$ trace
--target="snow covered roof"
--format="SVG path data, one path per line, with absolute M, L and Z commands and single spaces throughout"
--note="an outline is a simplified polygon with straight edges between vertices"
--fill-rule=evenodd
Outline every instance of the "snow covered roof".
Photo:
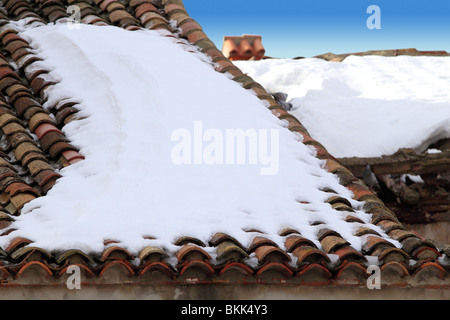
M 330 153 L 357 177 L 363 179 L 368 186 L 373 187 L 386 206 L 395 213 L 403 224 L 427 224 L 428 237 L 444 243 L 449 241 L 446 237 L 450 212 L 450 96 L 447 89 L 450 85 L 450 56 L 444 52 L 426 52 L 409 49 L 405 50 L 387 50 L 341 55 L 338 61 L 335 55 L 301 59 L 269 59 L 262 61 L 235 61 L 237 66 L 275 95 L 283 106 L 305 126 L 313 138 L 321 142 Z M 366 175 L 374 175 L 374 179 L 366 180 Z
M 101 283 L 112 274 L 125 274 L 127 282 L 178 283 L 274 283 L 279 284 L 365 286 L 369 265 L 377 265 L 381 270 L 383 285 L 428 285 L 449 287 L 448 260 L 450 253 L 406 229 L 383 203 L 315 140 L 295 117 L 283 110 L 266 90 L 224 57 L 202 30 L 200 25 L 187 14 L 181 1 L 132 0 L 128 2 L 105 0 L 37 1 L 3 1 L 0 32 L 3 49 L 0 58 L 0 123 L 3 151 L 0 158 L 1 216 L 2 232 L 0 239 L 3 281 L 18 282 L 37 271 L 51 283 L 65 282 L 64 274 L 70 265 L 76 264 L 89 279 L 83 282 Z M 229 159 L 228 135 L 243 132 L 259 153 L 257 158 Z M 78 6 L 82 25 L 72 23 L 66 11 L 66 4 Z
M 300 120 L 314 138 L 318 140 L 337 158 L 352 157 L 379 157 L 393 154 L 402 148 L 412 148 L 418 152 L 424 152 L 434 143 L 442 139 L 450 138 L 450 94 L 446 89 L 450 84 L 450 56 L 403 56 L 389 57 L 372 55 L 364 56 L 352 56 L 339 63 L 313 58 L 308 58 L 299 60 L 287 59 L 269 59 L 261 61 L 235 61 L 236 65 L 266 88 L 270 92 L 283 92 L 287 94 L 292 107 L 289 111 Z

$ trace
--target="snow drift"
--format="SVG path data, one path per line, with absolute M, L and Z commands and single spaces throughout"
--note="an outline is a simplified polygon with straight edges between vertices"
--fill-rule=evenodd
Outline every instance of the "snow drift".
M 290 112 L 298 118 L 314 138 L 322 143 L 334 157 L 376 157 L 395 153 L 400 148 L 413 148 L 422 153 L 431 144 L 441 139 L 450 138 L 450 57 L 404 56 L 393 57 L 371 56 L 349 56 L 341 63 L 312 58 L 297 60 L 288 59 L 256 61 L 235 61 L 237 66 L 272 93 L 284 92 L 289 95 L 288 101 L 294 106 Z
M 179 44 L 180 40 L 154 31 L 126 31 L 118 28 L 81 25 L 79 29 L 70 29 L 63 25 L 49 25 L 21 30 L 22 34 L 44 59 L 43 65 L 53 68 L 50 75 L 61 81 L 46 91 L 49 106 L 63 97 L 78 98 L 81 118 L 68 124 L 62 129 L 86 159 L 61 170 L 62 176 L 48 194 L 27 204 L 11 226 L 16 230 L 0 238 L 0 245 L 4 247 L 13 237 L 22 236 L 34 241 L 33 245 L 49 250 L 81 249 L 86 252 L 102 252 L 105 240 L 113 240 L 134 254 L 147 245 L 160 246 L 169 251 L 178 249 L 172 243 L 180 236 L 193 236 L 207 243 L 215 231 L 227 232 L 247 246 L 255 234 L 245 229 L 258 229 L 280 245 L 285 245 L 278 233 L 283 227 L 293 227 L 314 241 L 318 228 L 310 223 L 319 220 L 335 229 L 357 249 L 361 249 L 361 238 L 352 235 L 357 225 L 344 222 L 345 213 L 334 210 L 324 201 L 333 194 L 320 190 L 331 189 L 349 200 L 357 210 L 361 204 L 352 200 L 350 191 L 338 183 L 336 177 L 322 169 L 323 162 L 315 157 L 314 151 L 300 142 L 300 137 L 288 130 L 251 91 L 245 89 L 226 75 L 216 72 L 207 58 L 188 44 Z M 172 158 L 174 145 L 173 133 L 180 129 L 194 134 L 199 122 L 206 131 L 224 133 L 228 129 L 255 130 L 276 130 L 279 134 L 279 168 L 275 175 L 262 175 L 259 166 L 251 163 L 231 164 L 180 164 Z M 367 223 L 371 221 L 369 215 L 358 209 L 354 214 Z M 381 234 L 385 235 L 379 227 L 371 226 Z

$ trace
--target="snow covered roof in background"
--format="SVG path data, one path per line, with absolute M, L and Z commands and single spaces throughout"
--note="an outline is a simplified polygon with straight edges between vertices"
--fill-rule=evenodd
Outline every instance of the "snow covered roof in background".
M 432 144 L 441 139 L 450 138 L 450 93 L 447 89 L 450 85 L 450 57 L 416 56 L 398 56 L 394 57 L 376 56 L 352 56 L 347 57 L 341 62 L 332 62 L 315 58 L 297 60 L 285 59 L 272 59 L 260 61 L 235 61 L 236 65 L 261 84 L 270 92 L 283 92 L 288 94 L 288 100 L 292 105 L 290 112 L 300 120 L 314 138 L 321 142 L 331 154 L 338 158 L 351 157 L 378 157 L 395 153 L 401 148 L 412 148 L 419 152 L 423 152 Z
M 448 286 L 448 252 L 406 229 L 373 193 L 334 158 L 321 143 L 313 139 L 299 121 L 281 108 L 264 88 L 226 59 L 184 9 L 181 1 L 132 0 L 124 3 L 112 0 L 68 1 L 81 8 L 81 25 L 68 24 L 64 2 L 42 0 L 36 3 L 21 1 L 3 1 L 0 32 L 3 45 L 0 70 L 2 147 L 4 151 L 0 160 L 1 176 L 2 234 L 0 238 L 4 279 L 16 279 L 34 267 L 56 281 L 69 264 L 77 264 L 95 280 L 119 269 L 137 282 L 150 276 L 156 282 L 230 282 L 365 285 L 368 265 L 377 264 L 395 285 L 420 282 L 424 275 Z M 224 163 L 217 153 L 219 144 L 211 158 L 196 158 L 199 146 L 201 156 L 208 155 L 202 145 L 230 129 L 254 132 L 280 142 L 270 146 L 271 152 L 279 151 L 271 161 L 239 164 Z M 178 164 L 187 155 L 173 154 L 181 135 L 193 134 L 191 164 Z M 272 174 L 262 174 L 265 165 L 277 165 Z

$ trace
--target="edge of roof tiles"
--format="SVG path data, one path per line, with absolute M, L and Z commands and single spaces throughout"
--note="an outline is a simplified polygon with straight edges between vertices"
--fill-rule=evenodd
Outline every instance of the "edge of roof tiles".
M 12 29 L 5 27 L 10 19 L 16 20 L 27 19 L 26 24 L 42 24 L 67 20 L 66 5 L 78 5 L 81 9 L 81 23 L 97 25 L 113 25 L 130 30 L 147 29 L 168 31 L 167 35 L 186 40 L 212 59 L 216 72 L 227 73 L 245 88 L 253 90 L 278 119 L 285 120 L 288 129 L 303 136 L 303 143 L 314 148 L 318 158 L 324 160 L 326 170 L 336 175 L 341 184 L 353 192 L 354 199 L 364 202 L 363 210 L 372 216 L 372 223 L 378 226 L 391 238 L 400 242 L 403 248 L 398 249 L 368 228 L 358 228 L 357 235 L 365 238 L 361 252 L 354 249 L 335 231 L 323 228 L 319 233 L 320 248 L 293 229 L 282 230 L 280 235 L 285 237 L 285 248 L 280 248 L 261 232 L 247 248 L 225 233 L 215 233 L 207 244 L 195 238 L 183 237 L 175 242 L 180 248 L 174 258 L 159 247 L 146 246 L 136 257 L 112 240 L 105 241 L 105 250 L 99 255 L 88 254 L 79 250 L 52 252 L 34 246 L 30 240 L 16 237 L 8 247 L 0 249 L 0 286 L 40 284 L 43 278 L 48 285 L 60 284 L 67 280 L 63 276 L 71 265 L 77 265 L 89 284 L 128 283 L 180 284 L 264 284 L 341 287 L 365 287 L 368 276 L 369 256 L 374 257 L 380 270 L 383 286 L 449 289 L 450 285 L 450 248 L 437 248 L 435 244 L 406 229 L 397 218 L 369 188 L 331 155 L 320 142 L 313 139 L 305 128 L 295 117 L 284 110 L 266 90 L 227 59 L 203 31 L 201 26 L 188 14 L 181 0 L 131 0 L 126 2 L 115 0 L 40 0 L 33 3 L 26 0 L 4 0 L 0 16 L 0 35 L 4 50 L 18 66 L 17 71 L 6 57 L 0 54 L 0 91 L 7 96 L 13 107 L 0 94 L 0 127 L 7 137 L 17 161 L 29 170 L 33 183 L 27 183 L 10 162 L 6 153 L 0 157 L 0 183 L 2 193 L 0 197 L 0 224 L 4 227 L 8 226 L 26 202 L 46 193 L 59 176 L 55 172 L 54 165 L 64 166 L 83 159 L 76 148 L 70 145 L 60 129 L 76 115 L 76 103 L 69 99 L 61 101 L 51 109 L 52 116 L 42 108 L 46 88 L 56 83 L 46 76 L 47 70 L 29 68 L 34 62 L 43 60 L 29 51 L 29 44 Z M 348 212 L 347 222 L 362 222 L 352 215 L 352 208 L 346 199 L 332 197 L 327 201 L 334 209 Z M 215 250 L 214 259 L 205 247 Z M 33 141 L 30 132 L 38 136 L 38 141 Z M 54 160 L 49 162 L 47 154 Z

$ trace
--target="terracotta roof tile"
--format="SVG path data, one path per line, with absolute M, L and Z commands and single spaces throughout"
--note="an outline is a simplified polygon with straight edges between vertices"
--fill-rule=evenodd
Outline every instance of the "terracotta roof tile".
M 199 30 L 200 32 L 202 29 L 201 27 L 197 22 L 193 21 L 186 21 L 180 25 L 179 26 L 180 30 L 181 28 L 181 36 L 186 37 L 187 37 L 188 33 L 190 32 Z
M 124 261 L 133 260 L 134 258 L 132 254 L 127 250 L 119 246 L 109 246 L 104 250 L 99 258 L 100 261 L 103 262 L 111 260 L 120 260 Z
M 297 274 L 295 275 L 296 279 L 301 285 L 312 286 L 325 286 L 329 285 L 332 281 L 333 276 L 331 272 L 326 267 L 321 264 L 315 263 L 307 264 L 302 267 L 302 268 L 298 270 Z
M 231 60 L 247 60 L 253 58 L 256 60 L 260 60 L 265 55 L 265 50 L 262 44 L 261 36 L 257 35 L 244 35 L 239 37 L 233 36 L 235 37 L 228 36 L 224 37 L 223 42 L 223 46 L 222 51 L 225 56 Z
M 315 247 L 305 245 L 303 246 L 299 246 L 294 249 L 293 249 L 292 253 L 297 259 L 297 265 L 301 266 L 302 265 L 314 263 L 317 264 L 325 265 L 330 262 L 330 260 L 328 256 L 322 251 Z
M 275 246 L 271 245 L 264 245 L 260 246 L 254 250 L 256 257 L 261 265 L 267 262 L 276 263 L 290 262 L 291 260 L 290 256 L 283 250 Z
M 405 230 L 405 227 L 398 223 L 390 220 L 382 220 L 377 223 L 377 224 L 382 230 L 388 234 L 395 230 Z M 398 240 L 398 237 L 394 239 Z
M 34 125 L 34 132 L 38 138 L 39 139 L 40 139 L 45 135 L 50 132 L 54 132 L 63 133 L 54 125 L 54 121 L 51 117 L 51 121 L 47 122 L 48 121 L 41 121 L 41 122 Z
M 62 125 L 66 124 L 71 121 L 71 116 L 72 116 L 78 112 L 78 109 L 68 106 L 70 107 L 67 107 L 57 110 L 55 116 L 58 125 Z
M 321 240 L 320 241 L 323 248 L 326 253 L 333 253 L 344 246 L 349 245 L 349 243 L 344 239 L 340 236 L 331 235 L 327 235 Z
M 54 22 L 58 20 L 63 18 L 67 18 L 68 16 L 65 9 L 61 7 L 55 8 L 57 7 L 51 9 L 54 9 L 50 11 L 48 15 L 48 18 L 50 22 Z
M 26 238 L 21 237 L 17 237 L 13 239 L 5 250 L 8 254 L 10 254 L 15 250 L 23 246 L 25 246 L 31 243 L 32 243 L 32 241 Z
M 187 13 L 185 9 L 184 5 L 176 3 L 169 3 L 164 6 L 164 10 L 166 14 L 169 14 L 175 10 L 181 10 Z
M 335 278 L 337 283 L 341 285 L 347 286 L 352 285 L 365 285 L 366 279 L 369 275 L 368 275 L 366 267 L 358 263 L 352 262 L 346 262 L 345 262 L 337 268 Z
M 379 236 L 382 236 L 379 233 L 371 228 L 365 226 L 361 226 L 360 225 L 354 234 L 359 237 L 363 236 L 364 235 L 371 234 Z
M 187 244 L 182 246 L 180 250 L 177 252 L 176 256 L 179 263 L 183 263 L 186 260 L 190 261 L 201 260 L 201 261 L 206 260 L 210 260 L 212 259 L 210 255 L 204 250 L 200 247 L 196 245 L 191 244 Z
M 256 272 L 255 276 L 258 280 L 258 282 L 267 283 L 284 283 L 295 274 L 289 267 L 282 263 L 271 262 L 266 264 L 265 264 Z
M 15 156 L 18 161 L 22 161 L 22 160 L 27 154 L 35 152 L 37 153 L 41 153 L 42 151 L 33 143 L 29 142 L 25 142 L 20 144 L 15 148 L 14 153 Z M 24 130 L 21 132 L 26 132 L 23 127 L 19 126 L 17 126 L 18 130 Z M 11 125 L 9 124 L 3 128 L 5 133 L 9 135 L 6 130 L 6 127 Z M 13 129 L 8 128 L 8 132 Z
M 194 260 L 195 261 L 190 261 L 183 265 L 183 266 L 179 272 L 180 276 L 180 280 L 187 284 L 193 284 L 205 282 L 209 282 L 214 273 L 215 272 L 210 263 L 204 261 Z
M 40 196 L 39 192 L 35 189 L 23 182 L 14 182 L 5 187 L 5 192 L 7 193 L 11 196 L 14 196 L 23 193 L 30 193 L 36 196 L 36 197 Z
M 149 12 L 153 12 L 157 13 L 159 12 L 158 10 L 153 4 L 149 3 L 143 3 L 135 8 L 135 16 L 136 18 L 140 18 L 143 14 Z
M 250 253 L 254 251 L 259 247 L 262 246 L 271 246 L 278 247 L 276 244 L 276 243 L 264 236 L 255 236 L 251 242 L 246 251 Z
M 114 11 L 109 14 L 109 18 L 112 23 L 115 23 L 125 19 L 133 19 L 133 16 L 125 10 L 118 10 Z
M 104 265 L 99 274 L 99 278 L 102 279 L 107 279 L 110 281 L 108 278 L 116 279 L 120 277 L 121 279 L 130 277 L 135 275 L 135 273 L 132 267 L 129 262 L 118 260 L 111 260 L 113 261 L 109 261 Z
M 206 34 L 198 30 L 192 30 L 192 31 L 186 34 L 187 38 L 191 43 L 195 43 L 196 42 L 207 38 Z
M 76 151 L 69 149 L 65 151 L 62 151 L 62 155 L 66 160 L 70 162 L 71 161 L 78 159 L 85 159 L 85 157 L 83 155 Z
M 27 167 L 31 161 L 38 160 L 47 161 L 47 159 L 41 151 L 37 152 L 36 150 L 36 152 L 32 152 L 28 153 L 23 157 L 21 161 L 23 166 Z
M 82 23 L 89 24 L 93 24 L 104 23 L 106 24 L 105 20 L 98 16 L 93 14 L 89 14 L 82 17 Z
M 369 235 L 365 237 L 365 241 L 363 244 L 363 250 L 366 254 L 371 255 L 376 248 L 380 246 L 394 247 L 394 245 L 390 242 L 385 239 L 378 236 L 370 235 Z
M 54 168 L 47 162 L 39 159 L 31 161 L 28 165 L 28 167 L 32 176 L 36 176 L 39 173 L 44 170 L 51 170 Z
M 244 251 L 241 247 L 230 241 L 222 241 L 216 248 L 216 259 L 219 263 L 236 262 L 240 262 L 249 257 L 249 256 L 246 251 Z
M 19 279 L 19 278 L 23 277 L 29 272 L 33 273 L 33 276 L 31 276 L 31 278 L 35 278 L 36 277 L 34 273 L 38 273 L 42 278 L 46 278 L 54 275 L 50 268 L 43 263 L 39 261 L 31 261 L 26 263 L 20 268 L 15 276 L 15 279 Z
M 43 74 L 41 74 L 34 77 L 33 78 L 30 83 L 30 85 L 32 89 L 35 94 L 40 95 L 42 90 L 51 85 L 53 85 L 57 82 L 53 81 L 49 81 L 45 75 Z
M 161 3 L 160 1 L 152 0 L 132 0 L 129 2 L 129 6 L 132 8 L 134 8 L 139 5 L 145 3 L 149 3 L 157 7 L 161 7 Z
M 22 69 L 22 70 L 26 68 L 30 65 L 35 62 L 41 61 L 44 60 L 40 58 L 33 54 L 28 54 L 16 60 L 16 62 L 20 69 Z M 33 78 L 41 73 L 36 73 L 30 80 L 35 79 Z
M 76 249 L 72 249 L 70 250 L 66 250 L 59 253 L 54 257 L 56 263 L 59 265 L 63 266 L 68 264 L 69 265 L 79 265 L 77 266 L 84 265 L 88 266 L 90 265 L 94 265 L 94 261 L 92 257 L 80 250 Z M 90 270 L 89 268 L 86 269 Z
M 139 275 L 138 273 L 139 278 L 154 277 L 152 278 L 156 281 L 163 281 L 161 282 L 169 281 L 173 281 L 175 278 L 175 271 L 168 264 L 160 262 L 148 262 L 150 263 L 145 264 L 143 268 L 139 271 Z
M 388 262 L 383 264 L 380 269 L 380 273 L 386 283 L 397 286 L 406 286 L 407 282 L 406 280 L 409 275 L 409 271 L 404 264 L 397 262 Z
M 66 142 L 67 138 L 63 134 L 59 132 L 58 132 L 53 131 L 49 132 L 40 139 L 40 141 L 43 151 L 46 152 L 56 143 L 59 142 Z
M 238 246 L 242 249 L 245 250 L 245 247 L 238 241 L 233 237 L 225 233 L 221 232 L 216 232 L 218 233 L 213 234 L 210 240 L 209 241 L 209 245 L 215 247 L 216 247 L 221 243 L 225 241 L 228 241 L 233 243 Z
M 147 246 L 141 250 L 139 254 L 139 258 L 144 263 L 149 261 L 154 262 L 162 262 L 166 257 L 167 259 L 168 255 L 165 251 L 158 247 L 151 246 Z
M 408 231 L 402 228 L 395 228 L 397 229 L 392 229 L 386 232 L 389 236 L 395 240 L 399 241 L 403 241 L 405 239 L 409 237 L 414 237 L 418 236 L 414 233 L 410 231 Z M 387 221 L 385 220 L 384 220 L 382 221 Z
M 447 273 L 445 269 L 439 264 L 435 262 L 428 262 L 419 266 L 414 272 L 414 277 L 420 282 L 425 282 L 425 283 L 430 281 L 430 278 L 436 278 L 440 280 L 444 279 Z
M 19 261 L 21 261 L 26 259 L 26 261 L 34 261 L 34 260 L 38 261 L 47 260 L 51 259 L 51 254 L 42 248 L 29 246 L 24 246 L 10 253 L 10 257 L 14 260 Z
M 167 21 L 158 13 L 150 11 L 145 11 L 147 12 L 143 12 L 140 14 L 137 13 L 136 15 L 140 20 L 143 25 L 145 25 L 151 22 L 156 23 L 167 23 Z
M 174 241 L 174 244 L 178 246 L 182 246 L 186 244 L 194 244 L 201 247 L 205 247 L 205 244 L 200 240 L 196 238 L 187 236 L 182 236 L 184 237 L 180 237 Z
M 285 245 L 287 252 L 291 252 L 296 248 L 302 246 L 307 246 L 317 248 L 315 244 L 310 240 L 299 235 L 295 234 L 288 236 L 285 241 Z
M 121 3 L 116 0 L 105 0 L 103 1 L 99 4 L 100 8 L 104 11 L 106 11 L 108 6 L 112 4 L 120 4 L 121 6 Z M 124 9 L 124 7 L 122 4 L 122 9 Z
M 52 170 L 44 170 L 35 175 L 34 178 L 37 183 L 41 188 L 51 181 L 58 179 L 62 176 Z
M 340 261 L 347 261 L 364 263 L 367 262 L 367 259 L 362 253 L 350 246 L 344 246 L 334 251 L 334 253 L 338 256 Z
M 220 269 L 219 274 L 220 279 L 229 279 L 228 281 L 240 283 L 243 283 L 249 276 L 253 275 L 254 271 L 248 266 L 242 263 L 234 262 L 229 262 L 231 263 L 227 263 L 224 267 Z
M 391 247 L 392 246 L 380 246 L 374 250 L 372 254 L 378 257 L 378 260 L 384 263 L 389 262 L 399 262 L 406 263 L 411 257 L 404 251 L 400 249 Z

